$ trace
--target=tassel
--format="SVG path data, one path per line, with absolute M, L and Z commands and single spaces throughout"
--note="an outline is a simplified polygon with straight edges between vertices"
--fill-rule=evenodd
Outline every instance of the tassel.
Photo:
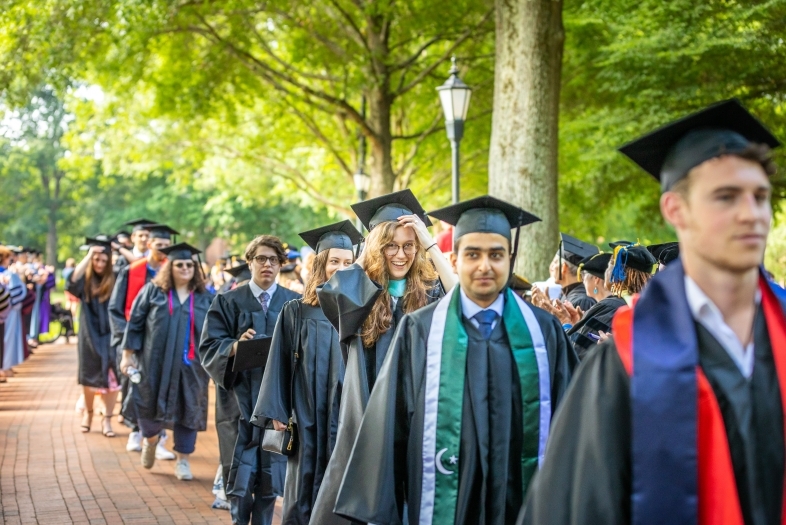
M 617 283 L 625 281 L 626 275 L 625 264 L 627 260 L 627 246 L 619 246 L 614 249 L 613 257 L 615 262 L 613 268 L 611 276 L 611 283 Z

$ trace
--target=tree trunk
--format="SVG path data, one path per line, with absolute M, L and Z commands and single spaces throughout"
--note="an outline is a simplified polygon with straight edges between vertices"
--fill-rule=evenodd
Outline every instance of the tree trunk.
M 372 155 L 370 171 L 370 188 L 368 197 L 372 198 L 392 192 L 394 187 L 395 175 L 392 164 L 392 144 L 391 115 L 392 103 L 388 94 L 379 89 L 375 89 L 369 96 L 369 113 L 368 120 L 369 126 L 376 132 L 376 137 L 371 140 L 371 151 Z
M 558 210 L 558 123 L 561 68 L 564 38 L 562 19 L 562 0 L 496 0 L 496 50 L 493 119 L 489 158 L 489 193 L 520 206 L 540 217 L 544 221 L 522 228 L 515 272 L 532 281 L 546 278 L 549 264 L 558 246 L 559 223 Z

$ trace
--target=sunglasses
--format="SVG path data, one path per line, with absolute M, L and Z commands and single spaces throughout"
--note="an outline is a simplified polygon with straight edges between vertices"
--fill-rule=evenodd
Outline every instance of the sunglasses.
M 195 264 L 192 262 L 177 262 L 173 263 L 173 266 L 178 269 L 189 269 L 193 268 Z

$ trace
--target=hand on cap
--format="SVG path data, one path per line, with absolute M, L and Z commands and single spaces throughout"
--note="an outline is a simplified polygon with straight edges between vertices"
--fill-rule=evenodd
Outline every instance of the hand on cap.
M 401 225 L 412 228 L 415 232 L 421 245 L 426 249 L 434 244 L 433 239 L 428 231 L 427 227 L 423 221 L 416 215 L 405 215 L 398 218 L 398 221 Z

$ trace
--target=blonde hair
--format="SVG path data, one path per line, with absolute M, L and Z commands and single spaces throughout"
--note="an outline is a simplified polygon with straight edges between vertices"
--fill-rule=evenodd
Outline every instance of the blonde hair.
M 392 310 L 390 305 L 391 297 L 387 289 L 389 281 L 389 273 L 387 259 L 384 253 L 385 247 L 392 242 L 397 228 L 404 227 L 393 221 L 389 221 L 377 225 L 369 234 L 366 240 L 366 253 L 365 270 L 370 279 L 380 284 L 383 290 L 377 299 L 370 314 L 364 322 L 361 333 L 364 346 L 369 347 L 375 344 L 381 335 L 388 331 L 391 327 L 393 316 Z M 402 301 L 402 308 L 405 313 L 413 312 L 427 305 L 428 301 L 427 292 L 435 286 L 437 275 L 431 261 L 426 258 L 426 254 L 422 245 L 416 241 L 417 251 L 414 257 L 413 263 L 407 275 L 407 282 L 404 296 L 398 300 Z

